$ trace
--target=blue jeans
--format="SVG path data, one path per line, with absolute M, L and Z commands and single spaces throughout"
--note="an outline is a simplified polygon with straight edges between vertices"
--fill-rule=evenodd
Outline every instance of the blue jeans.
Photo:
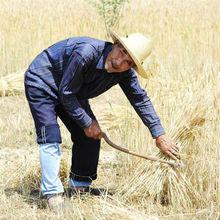
M 42 176 L 41 183 L 41 191 L 43 195 L 47 195 L 60 193 L 64 192 L 64 190 L 63 186 L 59 177 L 59 171 L 60 167 L 61 153 L 60 144 L 58 143 L 50 143 L 46 144 L 41 144 L 40 147 L 40 154 L 41 172 Z
M 25 86 L 26 95 L 33 118 L 36 130 L 37 142 L 40 146 L 40 153 L 42 173 L 42 190 L 43 194 L 51 194 L 63 191 L 63 187 L 58 176 L 60 163 L 61 151 L 60 153 L 61 134 L 57 118 L 59 117 L 62 121 L 70 133 L 73 144 L 72 149 L 72 160 L 70 174 L 70 179 L 74 180 L 76 184 L 83 182 L 91 182 L 97 178 L 97 170 L 100 147 L 100 141 L 86 136 L 84 131 L 65 110 L 62 104 L 57 100 L 56 100 L 44 91 L 38 88 L 29 86 Z M 79 100 L 81 105 L 94 121 L 95 117 L 90 108 L 88 100 Z
M 41 172 L 42 176 L 41 183 L 41 191 L 43 195 L 48 196 L 55 194 L 63 193 L 64 189 L 61 181 L 59 177 L 60 164 L 61 156 L 61 151 L 60 144 L 58 143 L 47 143 L 45 144 L 40 144 L 40 154 Z M 71 178 L 69 178 L 69 187 L 85 186 L 89 186 L 92 182 L 74 180 Z

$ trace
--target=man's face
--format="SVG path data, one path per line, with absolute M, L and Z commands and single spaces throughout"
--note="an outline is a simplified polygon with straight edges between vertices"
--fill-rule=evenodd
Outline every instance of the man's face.
M 114 44 L 112 49 L 109 53 L 106 60 L 105 65 L 105 69 L 110 73 L 117 73 L 126 71 L 135 66 L 135 65 L 132 59 L 124 48 L 121 44 L 117 42 L 117 43 Z

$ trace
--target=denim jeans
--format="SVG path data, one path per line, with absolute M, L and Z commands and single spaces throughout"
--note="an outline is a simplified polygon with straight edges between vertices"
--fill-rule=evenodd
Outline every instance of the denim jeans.
M 42 174 L 41 185 L 41 190 L 42 194 L 48 197 L 54 194 L 58 194 L 64 192 L 64 189 L 61 181 L 59 177 L 59 173 L 61 156 L 61 151 L 60 144 L 58 143 L 48 143 L 44 144 L 40 144 L 40 149 L 39 147 L 40 153 L 41 173 Z M 89 186 L 92 182 L 74 180 L 71 178 L 69 178 L 69 187 L 85 186 Z
M 84 131 L 65 110 L 59 100 L 56 100 L 44 91 L 38 88 L 29 86 L 25 86 L 26 95 L 34 122 L 36 130 L 37 142 L 40 146 L 40 155 L 42 174 L 42 194 L 49 194 L 58 193 L 63 191 L 63 187 L 58 176 L 59 170 L 61 153 L 60 149 L 61 139 L 61 134 L 58 122 L 57 121 L 57 117 L 59 117 L 70 133 L 73 144 L 72 149 L 72 159 L 70 177 L 74 182 L 76 184 L 80 185 L 84 182 L 90 183 L 97 178 L 97 170 L 100 147 L 100 141 L 86 136 Z M 88 100 L 79 100 L 80 104 L 91 117 L 94 121 L 96 119 L 90 108 Z
M 42 175 L 41 182 L 41 191 L 43 195 L 48 195 L 60 193 L 64 192 L 64 190 L 63 186 L 59 177 L 61 154 L 60 144 L 58 143 L 48 143 L 44 144 L 41 144 L 39 149 L 40 151 L 41 174 Z

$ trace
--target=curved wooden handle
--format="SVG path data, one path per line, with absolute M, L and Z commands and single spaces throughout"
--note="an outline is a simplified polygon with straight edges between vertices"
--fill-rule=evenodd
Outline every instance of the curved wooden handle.
M 183 164 L 170 161 L 168 161 L 157 158 L 149 156 L 142 155 L 135 152 L 131 151 L 126 148 L 119 146 L 115 144 L 107 137 L 106 133 L 102 132 L 101 135 L 102 138 L 112 147 L 118 150 L 126 153 L 132 155 L 148 160 L 155 161 L 162 163 L 164 163 L 170 165 L 174 167 L 182 167 L 183 165 Z

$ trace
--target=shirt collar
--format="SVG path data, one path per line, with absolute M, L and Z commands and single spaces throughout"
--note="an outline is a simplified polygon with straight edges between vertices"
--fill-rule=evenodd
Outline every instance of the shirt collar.
M 109 53 L 112 49 L 113 44 L 109 42 L 107 42 L 106 47 L 104 49 L 104 51 L 103 51 L 101 56 L 96 66 L 97 69 L 105 69 L 105 62 L 107 57 Z

